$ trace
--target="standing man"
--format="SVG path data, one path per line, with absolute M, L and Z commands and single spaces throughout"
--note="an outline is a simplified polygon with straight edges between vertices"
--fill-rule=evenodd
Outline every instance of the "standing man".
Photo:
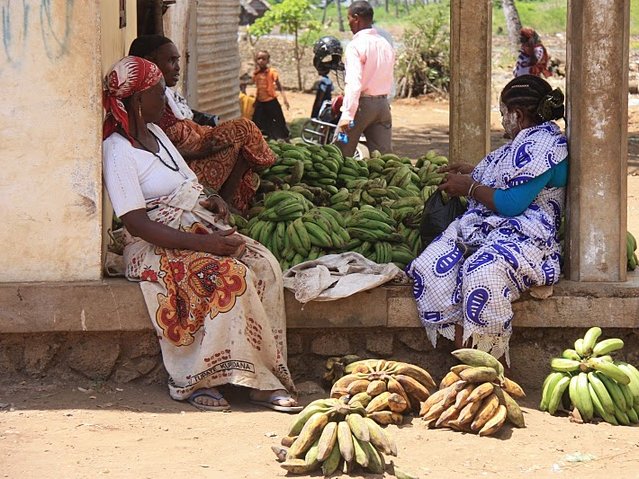
M 393 71 L 395 56 L 393 49 L 387 40 L 372 27 L 374 14 L 373 9 L 367 1 L 355 0 L 348 9 L 348 20 L 351 31 L 354 35 L 352 40 L 347 46 L 345 52 L 345 86 L 341 117 L 338 123 L 337 132 L 347 133 L 347 142 L 336 142 L 344 156 L 352 156 L 355 151 L 361 134 L 364 133 L 369 151 L 378 150 L 382 153 L 391 152 L 392 120 L 388 97 L 393 88 Z

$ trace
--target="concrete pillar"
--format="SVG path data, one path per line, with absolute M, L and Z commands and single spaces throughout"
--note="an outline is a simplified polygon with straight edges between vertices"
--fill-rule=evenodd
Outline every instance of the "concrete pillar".
M 625 248 L 627 187 L 627 115 L 629 20 L 629 2 L 620 0 L 570 0 L 568 14 L 567 132 L 569 137 L 570 167 L 568 197 L 565 273 L 569 279 L 577 281 L 626 281 L 626 252 Z
M 465 161 L 477 164 L 488 153 L 490 146 L 491 55 L 492 0 L 451 0 L 451 46 L 450 55 L 451 73 L 450 96 L 450 124 L 449 155 L 451 161 Z

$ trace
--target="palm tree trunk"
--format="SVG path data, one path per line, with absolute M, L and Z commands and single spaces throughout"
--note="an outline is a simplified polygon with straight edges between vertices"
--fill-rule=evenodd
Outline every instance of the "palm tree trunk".
M 298 91 L 302 91 L 301 67 L 301 61 L 299 49 L 298 34 L 298 30 L 296 27 L 294 35 L 295 44 L 294 42 L 294 54 L 296 62 L 296 66 L 298 83 Z
M 506 21 L 510 43 L 514 51 L 517 52 L 520 46 L 519 37 L 519 33 L 522 26 L 518 12 L 513 0 L 502 0 L 502 6 Z
M 337 11 L 338 17 L 339 29 L 340 33 L 345 31 L 344 26 L 341 8 L 341 2 L 340 0 L 336 0 Z

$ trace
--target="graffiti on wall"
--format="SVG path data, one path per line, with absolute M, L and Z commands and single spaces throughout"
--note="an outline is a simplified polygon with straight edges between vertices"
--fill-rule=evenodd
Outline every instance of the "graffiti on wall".
M 2 47 L 0 51 L 0 67 L 8 65 L 17 66 L 29 55 L 28 49 L 41 47 L 47 58 L 52 61 L 59 59 L 68 53 L 69 43 L 73 25 L 73 14 L 75 0 L 0 0 L 0 6 Z

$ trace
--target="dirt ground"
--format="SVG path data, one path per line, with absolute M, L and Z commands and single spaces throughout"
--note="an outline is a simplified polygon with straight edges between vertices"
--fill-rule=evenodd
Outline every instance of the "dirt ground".
M 94 391 L 89 385 L 39 386 L 32 384 L 22 384 L 0 391 L 0 449 L 2 456 L 1 478 L 154 478 L 184 477 L 226 479 L 244 478 L 257 479 L 285 477 L 287 472 L 280 468 L 271 449 L 287 431 L 291 416 L 259 408 L 246 402 L 245 392 L 235 390 L 225 392 L 234 409 L 231 413 L 200 412 L 185 404 L 170 400 L 164 386 L 103 386 Z M 474 477 L 515 478 L 578 477 L 582 479 L 599 478 L 610 472 L 621 478 L 637 477 L 636 465 L 639 460 L 639 427 L 614 427 L 604 423 L 583 425 L 572 423 L 565 417 L 554 417 L 536 410 L 539 391 L 529 391 L 529 397 L 522 403 L 527 425 L 525 429 L 505 428 L 494 437 L 486 438 L 444 430 L 427 430 L 419 418 L 402 427 L 388 426 L 398 446 L 398 457 L 392 459 L 396 467 L 415 477 L 452 479 Z M 319 396 L 301 396 L 303 404 Z M 367 477 L 395 477 L 389 473 Z
M 277 444 L 286 431 L 292 417 L 250 405 L 246 400 L 246 392 L 232 389 L 225 392 L 234 410 L 230 413 L 203 413 L 186 404 L 172 401 L 163 385 L 139 385 L 51 384 L 34 380 L 30 382 L 0 386 L 0 478 L 162 478 L 175 476 L 202 478 L 282 478 L 287 474 L 280 468 L 270 447 Z M 418 478 L 519 477 L 560 477 L 601 478 L 613 471 L 618 478 L 637 477 L 636 465 L 639 460 L 639 427 L 613 427 L 606 424 L 573 424 L 565 417 L 552 417 L 536 410 L 540 391 L 528 391 L 528 397 L 523 403 L 527 429 L 506 429 L 493 439 L 443 430 L 427 430 L 418 418 L 400 428 L 390 426 L 400 453 L 394 461 L 398 468 Z M 432 148 L 447 155 L 448 102 L 421 99 L 394 101 L 393 106 L 395 148 L 398 154 L 415 157 Z M 639 232 L 639 176 L 634 176 L 639 169 L 639 108 L 631 105 L 629 133 L 628 220 L 630 231 Z M 288 92 L 291 108 L 286 114 L 289 120 L 306 116 L 312 104 L 313 95 Z M 499 141 L 500 131 L 498 112 L 493 112 L 494 141 Z M 301 402 L 305 404 L 321 395 L 301 395 Z

